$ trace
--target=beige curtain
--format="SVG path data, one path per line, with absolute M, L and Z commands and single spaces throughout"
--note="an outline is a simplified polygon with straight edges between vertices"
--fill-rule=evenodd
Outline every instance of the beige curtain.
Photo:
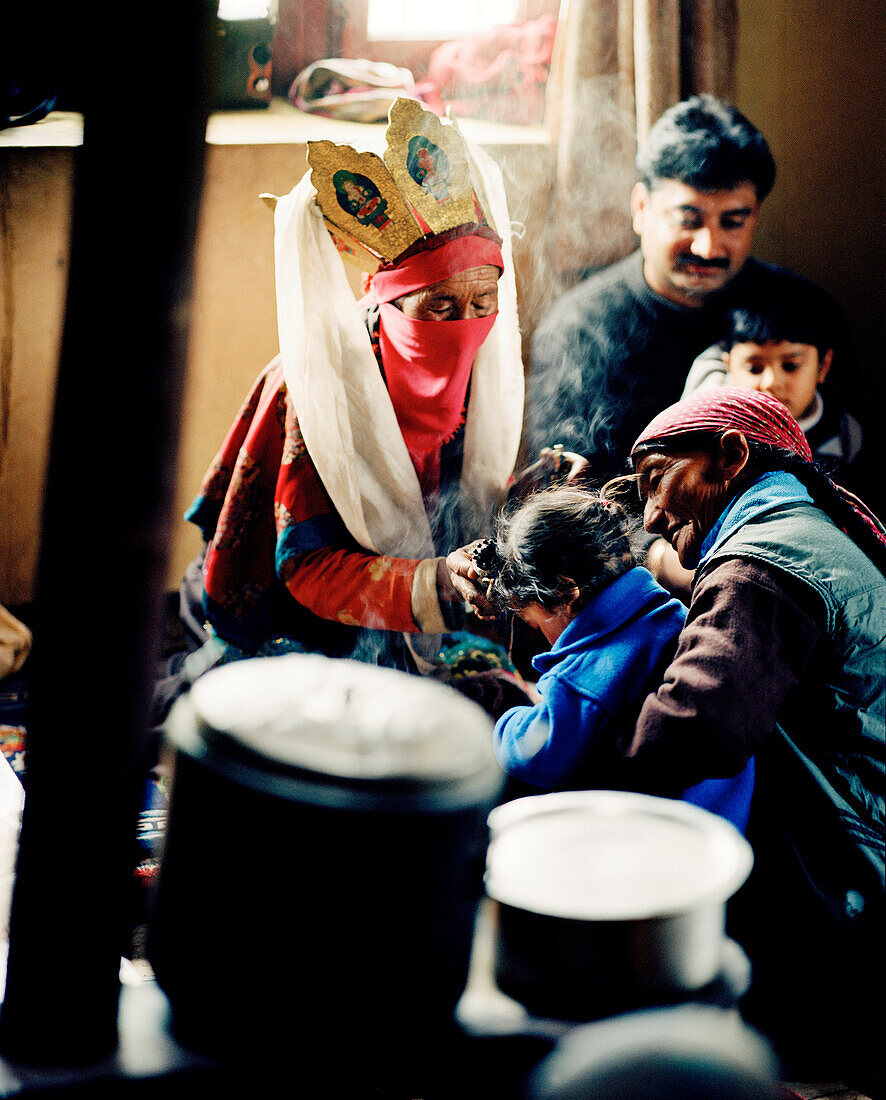
M 736 32 L 736 0 L 563 0 L 548 93 L 548 124 L 554 145 L 555 169 L 553 234 L 550 242 L 552 266 L 567 283 L 584 269 L 606 265 L 637 246 L 630 224 L 629 201 L 633 183 L 636 148 L 661 113 L 686 95 L 709 91 L 728 99 L 733 93 Z

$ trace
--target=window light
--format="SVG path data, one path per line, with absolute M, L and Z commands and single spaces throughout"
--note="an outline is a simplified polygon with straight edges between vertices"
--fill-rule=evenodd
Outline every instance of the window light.
M 428 5 L 417 3 L 413 0 L 368 0 L 367 30 L 369 39 L 447 40 L 481 32 L 497 25 L 513 22 L 516 16 L 517 0 L 447 0 L 446 4 Z

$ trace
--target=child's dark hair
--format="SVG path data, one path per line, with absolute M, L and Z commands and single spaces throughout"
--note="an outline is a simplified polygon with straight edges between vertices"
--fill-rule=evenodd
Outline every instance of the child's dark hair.
M 563 603 L 576 586 L 581 592 L 581 606 L 596 593 L 636 564 L 631 547 L 630 535 L 635 523 L 621 506 L 605 499 L 598 493 L 571 487 L 558 487 L 534 493 L 514 511 L 500 515 L 497 521 L 493 546 L 487 548 L 486 559 L 490 601 L 504 608 L 520 608 L 534 602 L 550 610 Z
M 831 342 L 826 330 L 825 319 L 807 302 L 803 303 L 786 294 L 777 299 L 771 299 L 765 302 L 753 302 L 730 312 L 727 318 L 727 333 L 722 342 L 724 350 L 729 351 L 737 344 L 745 343 L 764 344 L 771 342 L 779 343 L 783 341 L 814 346 L 821 360 L 831 348 Z
M 668 179 L 678 180 L 701 191 L 730 190 L 747 180 L 753 185 L 759 202 L 763 200 L 772 188 L 776 170 L 771 152 L 763 136 L 751 122 L 733 106 L 710 95 L 698 95 L 677 104 L 662 115 L 652 128 L 637 158 L 638 179 L 651 191 L 660 181 Z

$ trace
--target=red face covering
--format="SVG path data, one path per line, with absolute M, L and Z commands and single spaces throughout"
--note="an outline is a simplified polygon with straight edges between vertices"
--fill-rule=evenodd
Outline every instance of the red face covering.
M 454 435 L 462 421 L 467 389 L 473 361 L 495 322 L 496 314 L 470 319 L 446 321 L 415 320 L 407 317 L 393 302 L 396 298 L 436 283 L 453 274 L 489 264 L 504 268 L 499 244 L 485 237 L 462 235 L 436 248 L 412 256 L 394 268 L 377 272 L 372 281 L 372 294 L 381 304 L 379 332 L 382 361 L 388 389 L 403 437 L 426 496 L 439 485 L 439 448 Z

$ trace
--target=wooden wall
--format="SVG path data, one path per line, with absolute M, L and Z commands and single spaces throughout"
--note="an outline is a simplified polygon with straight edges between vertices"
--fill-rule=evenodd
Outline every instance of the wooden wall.
M 765 204 L 755 246 L 756 255 L 800 272 L 826 287 L 845 308 L 856 343 L 875 422 L 886 414 L 886 178 L 883 149 L 886 144 L 886 63 L 886 4 L 877 0 L 738 0 L 740 29 L 738 61 L 737 104 L 761 129 L 772 147 L 778 171 L 775 187 Z
M 76 148 L 68 145 L 25 149 L 0 148 L 0 380 L 0 603 L 7 605 L 30 601 L 39 545 L 42 500 L 67 280 L 72 193 L 70 183 Z

